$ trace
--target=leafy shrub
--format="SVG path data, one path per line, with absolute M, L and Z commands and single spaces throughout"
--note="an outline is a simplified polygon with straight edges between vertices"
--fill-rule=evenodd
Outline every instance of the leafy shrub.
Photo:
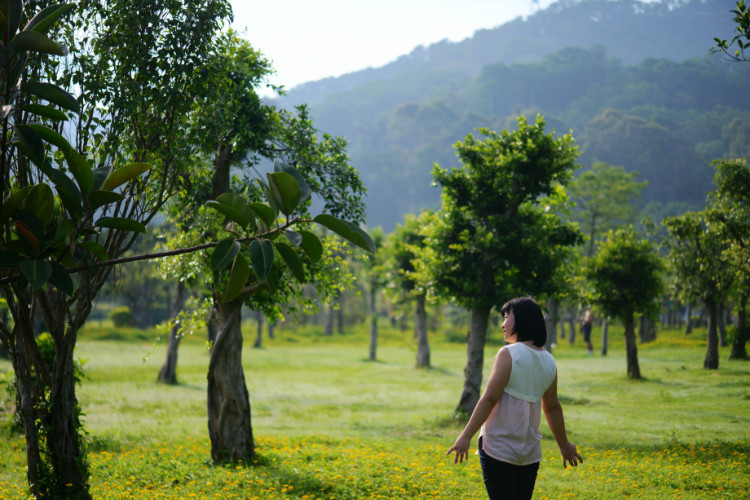
M 115 327 L 123 327 L 132 326 L 133 322 L 133 318 L 130 309 L 126 306 L 123 306 L 112 309 L 110 313 L 110 317 Z

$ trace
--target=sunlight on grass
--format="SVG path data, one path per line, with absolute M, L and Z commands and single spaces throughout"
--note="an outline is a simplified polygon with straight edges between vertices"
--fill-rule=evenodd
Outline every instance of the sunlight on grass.
M 76 355 L 86 360 L 87 377 L 78 391 L 90 434 L 91 487 L 95 499 L 140 499 L 231 498 L 254 499 L 458 499 L 485 497 L 478 458 L 472 455 L 468 463 L 456 466 L 444 454 L 462 428 L 451 416 L 462 386 L 465 345 L 433 337 L 433 369 L 414 369 L 415 351 L 410 333 L 385 328 L 376 362 L 366 361 L 367 337 L 365 330 L 316 342 L 311 332 L 297 331 L 289 343 L 283 330 L 262 349 L 245 348 L 244 356 L 258 455 L 250 464 L 212 465 L 205 416 L 205 374 L 208 358 L 203 339 L 187 339 L 181 347 L 177 386 L 155 384 L 165 347 L 137 336 L 107 341 L 104 333 L 80 340 Z M 661 332 L 658 341 L 638 347 L 644 381 L 628 381 L 625 375 L 624 347 L 615 331 L 608 357 L 586 355 L 584 345 L 560 342 L 555 350 L 560 378 L 559 389 L 571 440 L 578 444 L 586 461 L 580 467 L 563 469 L 549 429 L 542 423 L 544 457 L 535 494 L 535 499 L 596 498 L 745 499 L 750 485 L 750 363 L 722 359 L 720 371 L 702 370 L 705 337 L 699 332 L 688 338 L 678 332 Z M 0 444 L 0 499 L 27 499 L 23 438 L 3 426 Z M 490 345 L 485 354 L 485 379 L 498 346 Z M 0 372 L 9 370 L 9 363 L 0 360 Z

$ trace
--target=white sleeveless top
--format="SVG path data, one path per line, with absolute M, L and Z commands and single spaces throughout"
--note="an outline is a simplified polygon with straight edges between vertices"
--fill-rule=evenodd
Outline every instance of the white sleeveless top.
M 508 382 L 500 399 L 481 428 L 482 446 L 486 454 L 495 459 L 516 465 L 525 465 L 540 462 L 542 458 L 539 427 L 541 412 L 541 399 L 556 377 L 556 362 L 547 350 L 537 350 L 520 342 L 502 347 L 510 353 L 512 361 L 511 372 Z

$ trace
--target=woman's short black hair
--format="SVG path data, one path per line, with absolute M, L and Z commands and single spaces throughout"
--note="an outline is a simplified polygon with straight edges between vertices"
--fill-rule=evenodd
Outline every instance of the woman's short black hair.
M 532 340 L 534 345 L 539 347 L 543 347 L 547 340 L 547 333 L 543 313 L 537 302 L 531 297 L 519 297 L 512 299 L 503 305 L 500 311 L 503 316 L 512 310 L 514 317 L 514 331 L 517 335 L 518 341 L 523 341 Z

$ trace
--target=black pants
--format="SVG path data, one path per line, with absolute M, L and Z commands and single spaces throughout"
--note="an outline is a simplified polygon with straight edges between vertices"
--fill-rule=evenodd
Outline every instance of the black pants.
M 484 481 L 490 500 L 531 500 L 539 467 L 539 463 L 520 466 L 497 460 L 487 455 L 482 448 L 482 442 L 480 437 L 479 447 L 480 460 Z

